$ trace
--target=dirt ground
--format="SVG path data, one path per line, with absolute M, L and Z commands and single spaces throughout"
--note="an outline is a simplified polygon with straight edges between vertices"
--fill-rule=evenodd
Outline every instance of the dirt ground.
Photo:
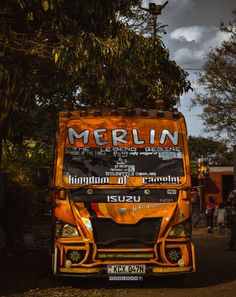
M 0 254 L 0 296 L 17 297 L 39 297 L 43 296 L 48 297 L 71 296 L 86 297 L 90 296 L 107 297 L 116 297 L 124 295 L 132 297 L 150 296 L 169 297 L 232 297 L 236 296 L 236 251 L 226 251 L 229 233 L 220 236 L 215 228 L 214 234 L 207 234 L 205 228 L 194 229 L 193 236 L 196 250 L 197 266 L 197 271 L 195 274 L 187 275 L 184 280 L 162 277 L 149 278 L 145 279 L 141 282 L 110 282 L 106 279 L 81 279 L 75 278 L 62 281 L 56 281 L 50 278 L 50 260 L 47 252 L 35 251 L 23 248 L 7 254 Z

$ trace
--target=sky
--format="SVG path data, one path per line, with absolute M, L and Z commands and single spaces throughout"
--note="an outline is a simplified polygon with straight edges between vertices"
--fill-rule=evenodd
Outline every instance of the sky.
M 229 39 L 229 34 L 221 32 L 219 28 L 221 22 L 228 24 L 233 18 L 232 12 L 236 7 L 236 2 L 232 0 L 169 0 L 162 12 L 157 21 L 164 25 L 168 25 L 166 28 L 166 34 L 161 36 L 165 46 L 169 49 L 171 59 L 175 60 L 179 66 L 186 70 L 189 74 L 188 78 L 191 82 L 194 90 L 182 95 L 179 108 L 184 115 L 186 119 L 188 130 L 188 134 L 194 136 L 208 136 L 204 132 L 204 128 L 200 117 L 201 113 L 200 107 L 189 109 L 191 105 L 191 99 L 194 98 L 196 89 L 198 89 L 197 78 L 202 69 L 205 59 L 210 50 L 215 47 L 220 45 L 222 41 Z M 151 1 L 159 5 L 165 4 L 166 0 L 146 0 L 143 6 L 147 6 Z

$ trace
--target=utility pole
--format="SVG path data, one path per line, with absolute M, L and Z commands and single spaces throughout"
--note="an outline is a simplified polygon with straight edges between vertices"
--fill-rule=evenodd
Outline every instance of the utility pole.
M 155 39 L 157 35 L 157 16 L 162 14 L 161 13 L 162 9 L 168 4 L 168 1 L 167 1 L 162 5 L 158 5 L 154 3 L 153 2 L 149 3 L 149 8 L 145 8 L 141 7 L 141 9 L 147 11 L 151 15 L 153 28 L 153 38 Z

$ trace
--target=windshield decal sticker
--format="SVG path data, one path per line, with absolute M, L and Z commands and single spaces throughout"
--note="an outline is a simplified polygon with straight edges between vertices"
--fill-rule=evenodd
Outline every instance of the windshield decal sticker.
M 173 145 L 178 145 L 178 131 L 173 131 L 173 135 L 169 130 L 164 129 L 158 137 L 156 137 L 156 129 L 150 129 L 145 136 L 145 140 L 141 138 L 141 134 L 140 136 L 139 130 L 134 128 L 129 131 L 123 128 L 108 130 L 104 128 L 102 129 L 96 129 L 92 132 L 88 129 L 78 132 L 74 128 L 70 127 L 68 130 L 68 139 L 70 145 L 74 145 L 76 140 L 81 141 L 82 145 L 87 145 L 92 138 L 97 146 L 110 145 L 107 139 L 109 134 L 112 139 L 111 145 L 115 147 L 124 144 L 128 144 L 129 133 L 134 145 L 142 145 L 146 143 L 153 144 L 157 143 L 158 144 L 164 144 L 168 138 Z
M 84 185 L 95 184 L 109 184 L 109 178 L 107 177 L 93 177 L 95 176 L 87 177 L 83 177 L 73 176 L 69 175 L 69 184 L 80 184 Z
M 85 130 L 79 133 L 74 129 L 73 128 L 69 128 L 68 130 L 69 142 L 70 144 L 74 144 L 75 142 L 75 137 L 76 139 L 83 138 L 83 142 L 84 144 L 88 144 L 89 136 L 89 130 Z
M 170 176 L 170 175 L 166 177 L 163 176 L 159 177 L 146 177 L 142 179 L 144 185 L 145 184 L 151 184 L 149 183 L 154 184 L 180 184 L 180 177 L 176 176 Z
M 172 134 L 167 130 L 163 130 L 161 135 L 160 144 L 164 144 L 166 139 L 166 136 L 168 136 L 168 137 L 174 145 L 177 145 L 178 143 L 178 131 L 174 131 L 174 135 L 170 135 Z
M 97 177 L 93 176 L 89 177 L 83 177 L 73 176 L 69 175 L 68 183 L 71 184 L 89 185 L 96 184 L 109 184 L 110 180 L 109 177 Z M 176 176 L 171 176 L 163 177 L 165 176 L 161 177 L 148 177 L 142 178 L 142 184 L 180 184 L 180 177 Z M 123 177 L 119 177 L 118 180 L 118 184 L 126 184 L 127 182 L 127 176 Z
M 86 185 L 95 184 L 101 185 L 110 183 L 127 184 L 127 180 L 130 178 L 139 178 L 139 182 L 144 185 L 147 184 L 181 184 L 181 179 L 184 175 L 183 156 L 182 151 L 179 147 L 165 148 L 151 147 L 139 148 L 131 147 L 127 148 L 123 147 L 102 148 L 96 147 L 84 147 L 76 148 L 66 147 L 64 153 L 64 160 L 63 177 L 67 183 L 72 184 Z M 103 139 L 99 137 L 99 141 L 103 142 Z M 113 177 L 117 177 L 116 181 L 114 181 Z

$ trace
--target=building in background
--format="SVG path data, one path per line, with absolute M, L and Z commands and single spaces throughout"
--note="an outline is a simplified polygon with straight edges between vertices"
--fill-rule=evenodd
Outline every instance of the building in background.
M 206 204 L 209 200 L 210 196 L 214 197 L 215 201 L 216 204 L 225 203 L 228 197 L 229 192 L 233 190 L 234 188 L 234 170 L 233 166 L 210 166 L 209 171 L 209 175 L 207 179 L 203 188 L 203 202 L 206 206 Z

